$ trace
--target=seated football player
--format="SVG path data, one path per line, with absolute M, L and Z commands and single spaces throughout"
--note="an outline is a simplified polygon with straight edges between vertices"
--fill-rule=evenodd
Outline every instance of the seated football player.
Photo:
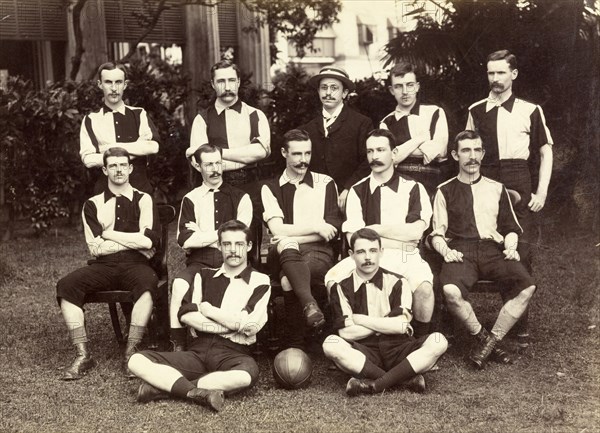
M 223 182 L 222 149 L 217 146 L 205 144 L 199 147 L 191 157 L 191 164 L 202 175 L 202 184 L 185 195 L 181 203 L 177 237 L 178 244 L 186 251 L 186 268 L 177 274 L 173 280 L 170 304 L 170 335 L 174 351 L 185 350 L 186 342 L 186 330 L 177 318 L 182 299 L 189 288 L 197 272 L 206 267 L 219 268 L 223 262 L 217 243 L 217 229 L 224 222 L 236 219 L 250 226 L 253 212 L 252 203 L 248 194 L 237 188 Z
M 330 300 L 333 317 L 333 326 L 339 335 L 329 335 L 323 344 L 324 354 L 342 370 L 352 375 L 346 386 L 346 393 L 350 396 L 379 393 L 401 384 L 416 392 L 423 392 L 427 389 L 422 373 L 432 368 L 447 349 L 447 341 L 441 333 L 435 333 L 415 338 L 410 324 L 412 317 L 411 306 L 412 294 L 404 278 L 379 266 L 380 259 L 384 252 L 381 238 L 373 229 L 363 228 L 354 232 L 350 240 L 350 255 L 355 264 L 355 269 L 350 276 L 332 286 Z
M 397 153 L 395 138 L 389 130 L 377 129 L 369 132 L 366 143 L 367 158 L 371 169 L 371 174 L 354 185 L 347 196 L 346 209 L 347 219 L 341 227 L 349 240 L 353 232 L 365 227 L 374 229 L 380 236 L 387 253 L 382 258 L 382 267 L 403 276 L 409 281 L 406 287 L 413 292 L 413 303 L 412 308 L 414 315 L 413 326 L 416 338 L 428 334 L 434 306 L 433 275 L 427 263 L 420 256 L 418 245 L 425 231 L 429 226 L 432 213 L 430 199 L 423 185 L 395 171 L 394 164 Z M 334 283 L 346 278 L 355 268 L 354 261 L 348 256 L 327 273 L 325 279 L 328 289 Z
M 476 369 L 483 369 L 488 358 L 504 363 L 511 363 L 511 357 L 497 345 L 523 314 L 536 288 L 534 281 L 521 261 L 517 250 L 521 229 L 514 212 L 506 188 L 500 183 L 482 176 L 480 172 L 481 162 L 485 154 L 479 133 L 468 130 L 457 134 L 451 154 L 460 167 L 458 175 L 439 186 L 434 201 L 433 224 L 431 244 L 444 259 L 440 279 L 449 311 L 474 337 L 476 343 L 467 359 Z M 508 300 L 501 309 L 490 333 L 481 325 L 468 299 L 469 291 L 479 279 L 500 281 L 502 289 L 507 291 Z
M 159 222 L 151 196 L 132 187 L 128 181 L 133 169 L 129 153 L 121 147 L 112 147 L 103 153 L 103 173 L 108 178 L 106 190 L 85 202 L 82 214 L 86 242 L 93 259 L 88 261 L 88 265 L 73 272 L 57 282 L 57 297 L 63 317 L 68 328 L 70 340 L 76 349 L 77 355 L 71 366 L 64 371 L 62 380 L 76 380 L 96 364 L 89 351 L 83 309 L 86 294 L 106 290 L 123 290 L 132 292 L 134 303 L 123 365 L 125 376 L 132 377 L 126 366 L 127 359 L 137 350 L 137 346 L 141 341 L 151 314 L 159 278 L 149 264 L 149 260 L 155 252 L 154 248 L 160 240 Z
M 274 265 L 282 285 L 286 315 L 285 331 L 288 347 L 304 348 L 305 327 L 302 320 L 303 315 L 308 329 L 317 330 L 325 324 L 325 318 L 315 298 L 317 288 L 323 286 L 323 277 L 333 264 L 333 251 L 330 241 L 336 237 L 341 223 L 341 214 L 337 205 L 338 197 L 336 185 L 332 178 L 326 175 L 312 172 L 308 169 L 311 160 L 312 144 L 307 132 L 300 130 L 290 130 L 284 136 L 284 145 L 281 152 L 286 162 L 284 173 L 262 186 L 262 200 L 264 208 L 263 218 L 273 236 L 269 262 Z M 323 288 L 321 297 L 326 301 L 326 294 Z
M 187 326 L 193 338 L 187 351 L 169 352 L 141 351 L 132 356 L 129 361 L 130 370 L 144 381 L 138 389 L 137 400 L 142 403 L 163 398 L 178 398 L 185 399 L 218 411 L 223 407 L 225 395 L 248 389 L 257 382 L 259 371 L 258 366 L 250 353 L 249 346 L 256 342 L 256 335 L 267 321 L 267 310 L 270 294 L 269 276 L 256 271 L 248 264 L 247 253 L 252 248 L 251 235 L 248 227 L 240 221 L 232 220 L 221 225 L 218 231 L 218 240 L 224 264 L 217 269 L 209 268 L 201 269 L 195 276 L 191 286 L 185 295 L 177 317 Z

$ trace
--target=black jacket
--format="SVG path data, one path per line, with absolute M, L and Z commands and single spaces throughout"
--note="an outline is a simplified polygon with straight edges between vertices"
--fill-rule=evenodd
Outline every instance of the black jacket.
M 318 116 L 299 128 L 306 130 L 310 136 L 312 144 L 312 156 L 310 166 L 311 171 L 326 174 L 333 178 L 340 193 L 343 189 L 348 189 L 359 180 L 369 175 L 370 171 L 366 156 L 366 136 L 374 128 L 371 119 L 351 109 L 345 104 L 337 119 L 329 128 L 329 135 L 325 138 L 322 115 Z

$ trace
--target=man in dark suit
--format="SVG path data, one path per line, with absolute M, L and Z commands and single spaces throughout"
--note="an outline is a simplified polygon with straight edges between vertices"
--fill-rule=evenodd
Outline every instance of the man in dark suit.
M 344 104 L 344 100 L 355 87 L 348 75 L 343 69 L 333 66 L 327 66 L 309 80 L 309 84 L 317 89 L 323 106 L 322 113 L 304 125 L 299 128 L 308 132 L 312 145 L 312 157 L 310 167 L 311 171 L 326 174 L 334 179 L 339 191 L 338 206 L 344 210 L 347 194 L 354 183 L 369 175 L 370 171 L 366 157 L 365 143 L 368 132 L 374 128 L 371 119 L 354 111 Z

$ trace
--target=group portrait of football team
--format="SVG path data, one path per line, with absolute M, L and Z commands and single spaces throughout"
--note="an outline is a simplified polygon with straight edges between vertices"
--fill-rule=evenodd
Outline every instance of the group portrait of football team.
M 324 354 L 340 370 L 351 376 L 344 391 L 350 396 L 379 393 L 396 388 L 425 392 L 424 373 L 434 369 L 449 345 L 443 331 L 431 328 L 437 290 L 452 318 L 472 336 L 471 349 L 464 353 L 466 362 L 475 369 L 484 369 L 488 361 L 511 365 L 514 357 L 500 344 L 511 328 L 527 341 L 527 308 L 537 287 L 532 275 L 530 250 L 535 224 L 534 214 L 544 207 L 552 169 L 552 139 L 540 106 L 514 96 L 511 86 L 518 75 L 516 56 L 505 50 L 491 53 L 486 62 L 490 93 L 469 107 L 465 130 L 450 139 L 445 111 L 439 106 L 419 102 L 419 74 L 411 63 L 397 63 L 389 73 L 389 91 L 398 105 L 374 127 L 371 119 L 351 109 L 345 101 L 355 87 L 345 70 L 334 65 L 323 68 L 308 81 L 318 94 L 323 108 L 311 121 L 285 133 L 280 150 L 286 168 L 270 180 L 259 179 L 257 163 L 271 155 L 271 132 L 265 113 L 239 100 L 240 71 L 231 61 L 220 61 L 211 68 L 211 82 L 217 100 L 195 116 L 185 157 L 199 174 L 198 185 L 181 199 L 176 241 L 186 254 L 185 268 L 173 277 L 169 305 L 171 351 L 139 350 L 156 299 L 158 277 L 149 262 L 162 235 L 147 173 L 148 156 L 159 152 L 159 136 L 144 108 L 126 106 L 122 98 L 128 83 L 126 68 L 122 64 L 106 63 L 99 68 L 97 80 L 104 97 L 102 108 L 85 116 L 80 131 L 80 156 L 87 169 L 103 172 L 82 211 L 85 237 L 92 259 L 57 282 L 57 299 L 77 357 L 62 373 L 63 380 L 78 380 L 97 364 L 89 349 L 83 308 L 86 295 L 108 288 L 131 291 L 134 302 L 122 366 L 125 376 L 141 378 L 137 399 L 140 403 L 165 398 L 187 399 L 219 412 L 227 396 L 254 386 L 260 371 L 250 349 L 268 319 L 272 278 L 279 283 L 283 297 L 284 347 L 306 350 L 307 341 L 318 337 Z M 479 280 L 498 281 L 503 303 L 490 330 L 481 325 L 468 296 Z M 259 273 L 249 261 L 249 253 L 258 247 L 252 234 L 264 223 L 270 236 L 266 269 Z M 458 173 L 444 174 L 450 159 L 456 162 Z M 537 160 L 538 173 L 530 169 L 532 158 Z

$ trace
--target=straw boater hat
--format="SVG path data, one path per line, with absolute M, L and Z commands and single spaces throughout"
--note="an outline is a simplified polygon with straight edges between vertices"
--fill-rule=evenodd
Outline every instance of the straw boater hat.
M 309 80 L 309 84 L 317 89 L 321 80 L 325 78 L 334 78 L 340 80 L 344 85 L 344 87 L 350 91 L 354 91 L 355 87 L 354 83 L 349 79 L 349 76 L 345 70 L 339 67 L 333 66 L 326 66 L 320 70 L 319 74 L 312 76 Z

